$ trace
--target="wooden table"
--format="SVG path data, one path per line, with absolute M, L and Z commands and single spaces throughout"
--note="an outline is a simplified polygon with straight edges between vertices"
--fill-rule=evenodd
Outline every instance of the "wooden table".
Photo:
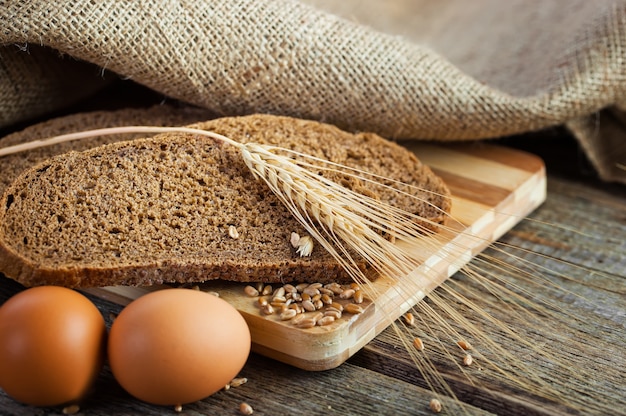
M 581 314 L 590 319 L 582 324 L 585 331 L 597 333 L 608 329 L 597 324 L 601 319 L 610 324 L 606 340 L 606 357 L 588 357 L 589 365 L 596 368 L 599 373 L 612 368 L 626 368 L 624 345 L 626 331 L 626 186 L 602 184 L 590 175 L 580 174 L 589 171 L 573 141 L 553 133 L 507 141 L 503 144 L 529 149 L 545 159 L 548 171 L 548 198 L 544 205 L 530 216 L 540 222 L 523 222 L 506 235 L 501 241 L 546 254 L 540 259 L 548 268 L 557 269 L 562 266 L 555 260 L 562 259 L 605 273 L 595 277 L 581 270 L 571 275 L 572 280 L 562 282 L 569 290 L 599 301 L 597 310 L 589 311 L 574 301 L 567 303 L 568 308 L 581 308 Z M 183 414 L 238 415 L 240 402 L 248 402 L 259 415 L 317 414 L 322 415 L 432 415 L 427 403 L 431 396 L 417 371 L 400 355 L 388 329 L 338 368 L 321 372 L 307 372 L 255 354 L 251 355 L 241 374 L 249 380 L 243 386 L 219 392 L 203 401 L 184 406 Z M 523 392 L 505 392 L 497 400 L 483 389 L 497 389 L 497 386 L 473 387 L 447 373 L 445 369 L 441 371 L 452 380 L 457 380 L 460 400 L 467 403 L 472 413 L 520 415 L 535 414 L 558 414 L 563 410 L 546 403 L 538 405 L 535 398 L 526 396 Z M 174 414 L 172 409 L 142 403 L 128 396 L 114 381 L 106 366 L 96 385 L 96 392 L 82 406 L 81 414 L 98 415 L 155 414 Z M 603 399 L 615 402 L 615 414 L 626 414 L 626 375 L 622 374 L 597 385 Z M 61 414 L 61 408 L 40 409 L 19 405 L 0 391 L 0 414 Z M 19 284 L 0 276 L 0 303 L 22 289 Z M 109 315 L 121 311 L 119 306 L 100 299 L 93 298 L 109 323 Z M 565 229 L 546 225 L 542 222 L 558 222 Z M 526 252 L 525 256 L 536 262 L 537 257 Z

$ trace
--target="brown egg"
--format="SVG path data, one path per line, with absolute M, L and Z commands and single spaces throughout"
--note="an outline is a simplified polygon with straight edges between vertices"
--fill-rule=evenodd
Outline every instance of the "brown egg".
M 126 391 L 137 398 L 150 403 L 161 405 L 180 405 L 200 400 L 221 389 L 237 375 L 244 365 L 250 352 L 251 342 L 249 328 L 240 313 L 227 302 L 211 294 L 189 289 L 167 289 L 150 293 L 139 298 L 127 306 L 115 320 L 111 328 L 108 345 L 109 362 L 114 376 Z
M 66 288 L 50 286 L 44 286 L 25 290 L 12 297 L 0 307 L 0 386 L 8 395 L 21 402 L 37 406 L 52 406 L 77 402 L 87 393 L 102 367 L 105 355 L 106 339 L 106 328 L 104 320 L 97 308 L 84 296 L 77 292 Z

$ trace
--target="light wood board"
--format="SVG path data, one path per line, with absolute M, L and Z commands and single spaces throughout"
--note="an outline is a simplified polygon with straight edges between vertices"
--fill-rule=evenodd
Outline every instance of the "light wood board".
M 365 312 L 355 315 L 345 314 L 331 325 L 304 329 L 297 328 L 288 321 L 281 321 L 277 314 L 268 316 L 261 313 L 256 299 L 243 294 L 244 284 L 216 281 L 200 285 L 201 290 L 214 291 L 240 311 L 251 330 L 253 351 L 301 368 L 314 371 L 330 369 L 340 365 L 419 301 L 462 267 L 487 246 L 499 238 L 544 201 L 546 196 L 546 177 L 543 162 L 533 155 L 507 148 L 478 143 L 442 146 L 420 143 L 404 143 L 425 163 L 444 179 L 452 191 L 453 201 L 452 216 L 455 220 L 451 225 L 454 230 L 423 240 L 412 242 L 410 246 L 421 257 L 422 265 L 400 280 L 383 276 L 374 281 L 374 294 L 362 304 Z M 122 305 L 150 291 L 164 289 L 168 286 L 149 287 L 111 287 L 88 289 L 84 291 Z

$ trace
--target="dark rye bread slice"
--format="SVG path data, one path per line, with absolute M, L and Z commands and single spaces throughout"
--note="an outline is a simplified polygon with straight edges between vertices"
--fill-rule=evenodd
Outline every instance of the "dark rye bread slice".
M 80 152 L 72 152 L 58 156 L 28 170 L 6 189 L 0 207 L 0 271 L 27 286 L 53 284 L 75 287 L 115 285 L 144 285 L 168 282 L 197 282 L 215 279 L 274 282 L 301 281 L 347 281 L 348 276 L 338 263 L 318 245 L 310 257 L 299 257 L 289 242 L 291 232 L 307 233 L 263 183 L 254 179 L 235 148 L 203 137 L 185 134 L 167 134 L 149 138 L 115 143 Z M 372 134 L 349 134 L 329 125 L 285 117 L 255 115 L 244 117 L 218 119 L 194 126 L 222 134 L 242 142 L 271 143 L 393 178 L 434 192 L 421 194 L 446 213 L 450 209 L 449 192 L 443 182 L 406 149 Z M 347 185 L 438 222 L 444 222 L 445 215 L 429 206 L 359 182 L 343 181 Z M 229 226 L 236 227 L 240 238 L 229 237 Z
M 180 126 L 207 120 L 215 117 L 213 113 L 204 109 L 166 105 L 159 105 L 146 108 L 133 108 L 114 111 L 100 111 L 81 113 L 56 118 L 30 126 L 21 131 L 6 136 L 0 139 L 0 147 L 7 147 L 57 135 L 90 129 L 128 125 Z M 146 137 L 146 134 L 135 135 L 126 134 L 101 136 L 77 141 L 67 142 L 6 156 L 0 158 L 0 195 L 9 184 L 23 171 L 53 156 L 73 150 L 84 150 L 109 143 L 141 137 Z

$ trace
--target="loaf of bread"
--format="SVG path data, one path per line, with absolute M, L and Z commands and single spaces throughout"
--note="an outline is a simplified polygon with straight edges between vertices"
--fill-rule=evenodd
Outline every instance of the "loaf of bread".
M 215 279 L 270 282 L 309 281 L 328 282 L 349 280 L 347 273 L 320 245 L 316 246 L 310 256 L 300 257 L 290 242 L 291 232 L 306 236 L 306 231 L 263 182 L 254 178 L 236 148 L 198 135 L 169 133 L 153 137 L 113 143 L 78 152 L 71 152 L 52 157 L 22 173 L 5 189 L 0 206 L 0 272 L 28 286 L 52 284 L 74 287 L 200 282 Z M 324 123 L 266 115 L 253 115 L 244 117 L 222 118 L 194 125 L 229 137 L 237 141 L 273 144 L 395 179 L 420 188 L 406 188 L 408 192 L 420 195 L 427 202 L 419 203 L 414 199 L 378 186 L 351 178 L 340 178 L 342 185 L 415 213 L 428 220 L 425 224 L 444 222 L 450 207 L 449 191 L 441 180 L 411 152 L 396 144 L 370 133 L 350 134 Z M 374 278 L 374 272 L 363 260 L 358 264 L 370 278 Z

